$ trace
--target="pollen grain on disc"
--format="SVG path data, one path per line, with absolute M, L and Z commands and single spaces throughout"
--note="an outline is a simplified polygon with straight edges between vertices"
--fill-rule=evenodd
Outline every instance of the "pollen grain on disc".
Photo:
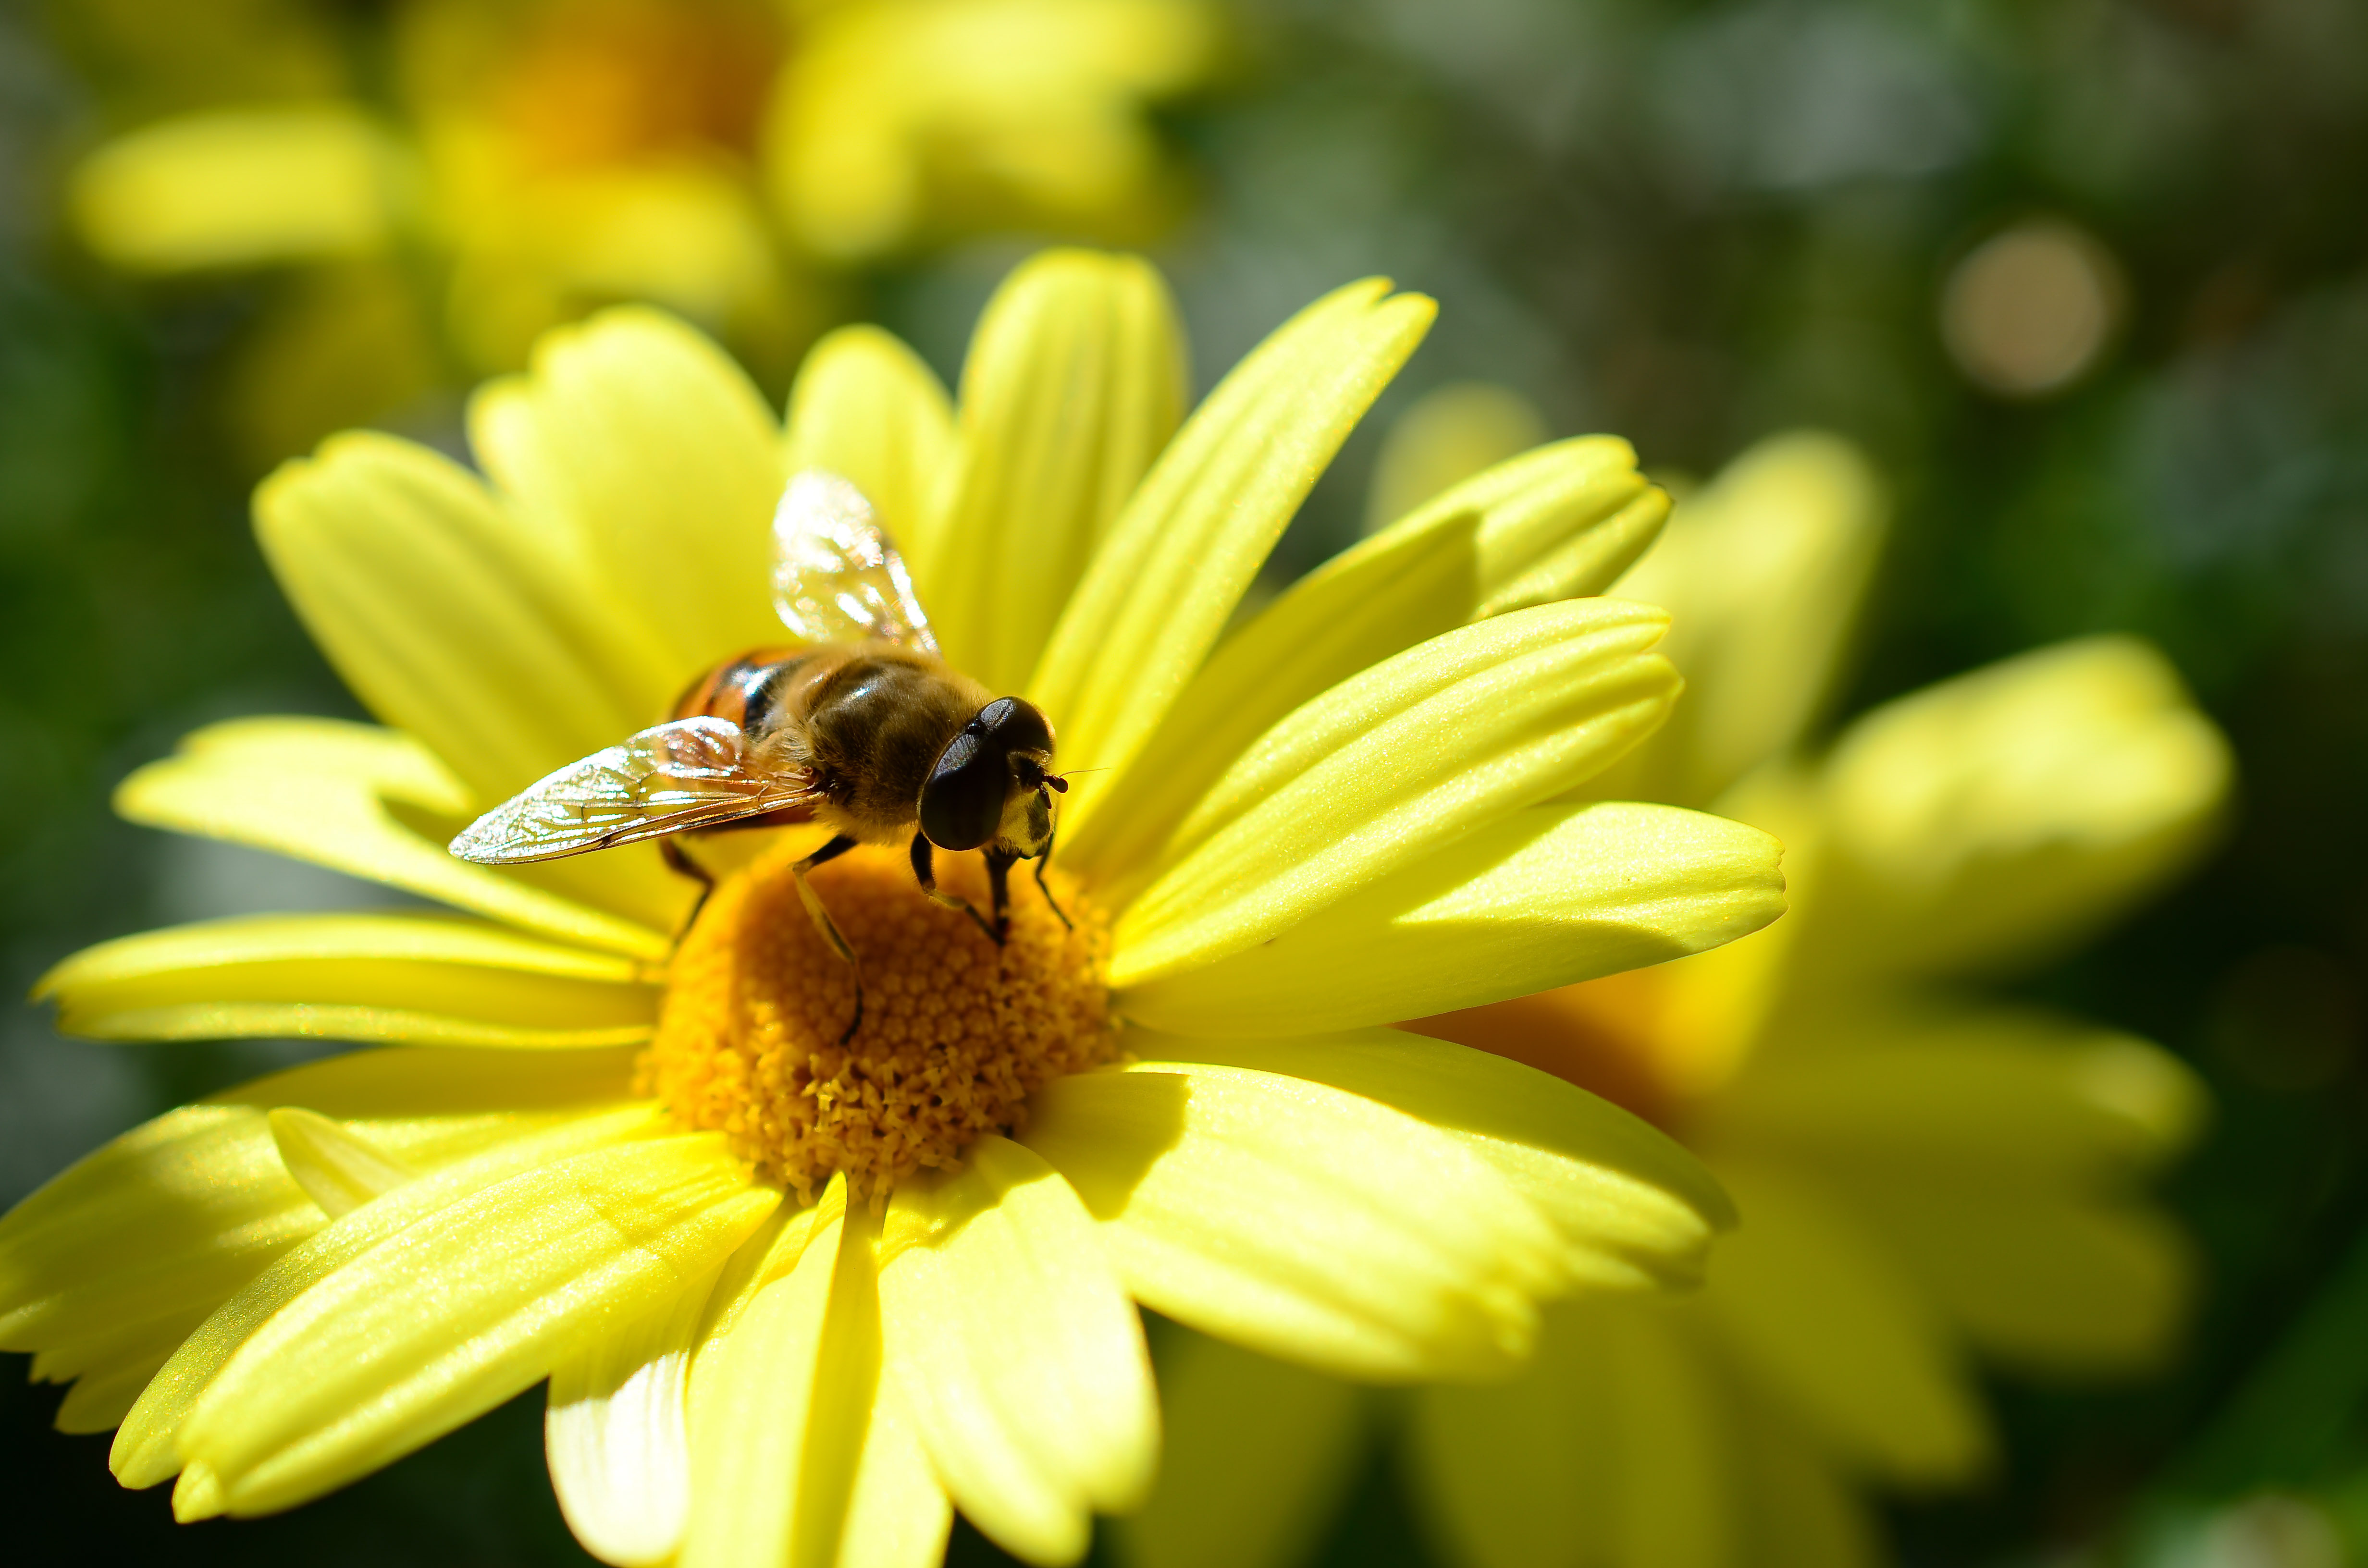
M 1028 876 L 1014 878 L 1009 940 L 999 949 L 966 914 L 931 903 L 916 887 L 902 853 L 866 846 L 814 870 L 808 879 L 861 960 L 868 1002 L 861 1028 L 844 1047 L 837 1043 L 854 1007 L 854 975 L 806 916 L 790 868 L 803 846 L 788 844 L 718 886 L 674 958 L 657 1033 L 640 1067 L 641 1085 L 683 1126 L 724 1132 L 735 1154 L 808 1198 L 839 1170 L 857 1192 L 881 1191 L 915 1168 L 951 1166 L 976 1136 L 1016 1127 L 1029 1094 L 1050 1079 L 1116 1058 L 1116 1028 L 1108 1006 L 1109 920 L 1061 870 L 1046 877 L 1076 930 L 1066 929 Z M 939 887 L 986 908 L 986 876 L 977 855 L 943 857 Z

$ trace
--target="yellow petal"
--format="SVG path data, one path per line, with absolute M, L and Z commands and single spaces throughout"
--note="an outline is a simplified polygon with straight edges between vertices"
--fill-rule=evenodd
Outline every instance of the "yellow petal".
M 1263 944 L 1200 968 L 1142 983 L 1118 960 L 1113 972 L 1130 982 L 1117 1001 L 1129 1018 L 1191 1034 L 1289 1035 L 1413 1018 L 1540 991 L 1702 950 L 1759 929 L 1783 911 L 1781 845 L 1755 828 L 1665 806 L 1607 802 L 1521 810 L 1321 910 Z
M 70 1166 L 0 1220 L 0 1347 L 34 1351 L 91 1328 L 152 1323 L 188 1328 L 321 1223 L 322 1214 L 284 1172 L 260 1108 L 209 1105 L 182 1108 L 125 1134 Z
M 1485 1568 L 1566 1568 L 1573 1562 L 1617 1564 L 1623 1568 L 1724 1568 L 1742 1562 L 1748 1533 L 1727 1444 L 1737 1413 L 1704 1348 L 1676 1315 L 1649 1304 L 1597 1300 L 1559 1305 L 1548 1312 L 1535 1364 L 1520 1375 L 1493 1386 L 1425 1388 L 1415 1394 L 1410 1449 L 1422 1512 L 1457 1557 Z
M 692 1364 L 690 1406 L 693 1494 L 689 1528 L 677 1560 L 681 1568 L 732 1568 L 750 1562 L 823 1568 L 846 1561 L 850 1512 L 870 1482 L 877 1492 L 880 1450 L 898 1437 L 875 1420 L 882 1378 L 874 1222 L 865 1211 L 848 1212 L 844 1177 L 838 1177 L 814 1207 L 779 1219 L 743 1247 L 727 1268 Z M 940 1494 L 933 1510 L 920 1498 L 920 1529 L 934 1517 L 940 1547 L 949 1518 Z
M 1726 1161 L 1716 1167 L 1736 1198 L 1744 1223 L 1720 1248 L 1703 1303 L 1747 1372 L 1841 1456 L 1895 1479 L 1927 1483 L 1964 1479 L 1988 1459 L 1990 1437 L 1986 1416 L 1960 1352 L 1936 1311 L 1865 1226 L 1816 1184 L 1796 1173 Z
M 1025 1142 L 1061 1172 L 1099 1221 L 1127 1290 L 1146 1305 L 1204 1331 L 1286 1359 L 1353 1377 L 1384 1381 L 1498 1371 L 1526 1352 L 1535 1322 L 1531 1298 L 1559 1277 L 1555 1239 L 1545 1221 L 1487 1165 L 1448 1135 L 1374 1102 L 1302 1080 L 1220 1066 L 1147 1062 L 1124 1071 L 1074 1075 L 1050 1083 L 1032 1098 Z
M 477 477 L 437 452 L 393 437 L 365 432 L 332 437 L 314 458 L 286 462 L 256 493 L 256 535 L 280 585 L 317 644 L 354 691 L 381 719 L 423 741 L 486 802 L 501 801 L 552 770 L 647 724 L 656 698 L 610 678 L 615 607 L 604 604 L 565 543 L 502 506 Z
M 1273 727 L 1209 791 L 1151 867 L 1155 878 L 1125 911 L 1115 928 L 1111 983 L 1121 989 L 1179 974 L 1259 945 L 1323 909 L 1520 811 L 1568 790 L 1640 739 L 1664 718 L 1679 685 L 1667 662 L 1648 651 L 1667 623 L 1656 608 L 1592 598 L 1550 605 L 1491 619 L 1437 637 L 1333 687 Z
M 278 1015 L 305 1026 L 300 1033 L 326 1036 L 329 1017 L 361 1017 L 426 1020 L 438 1043 L 606 1045 L 645 1038 L 654 1025 L 657 993 L 655 970 L 620 956 L 541 940 L 499 926 L 427 915 L 324 914 L 234 918 L 154 931 L 98 945 L 65 960 L 36 983 L 34 997 L 57 999 L 61 1030 L 105 1039 L 175 1038 L 166 1022 L 211 1027 L 216 1039 L 247 1031 L 225 1027 L 243 1017 L 239 1004 L 288 1004 L 248 1010 L 251 1028 Z M 407 1038 L 391 1028 L 366 1038 Z M 460 1039 L 474 1028 L 483 1040 Z
M 1882 1568 L 1891 1558 L 1878 1539 L 1879 1528 L 1858 1481 L 1823 1446 L 1806 1440 L 1788 1413 L 1762 1399 L 1738 1399 L 1734 1429 L 1741 1452 L 1748 1533 L 1757 1545 L 1756 1561 L 1816 1565 L 1820 1568 Z
M 512 1176 L 425 1216 L 313 1280 L 255 1329 L 199 1398 L 178 1437 L 184 1455 L 212 1471 L 226 1512 L 253 1514 L 290 1507 L 380 1467 L 471 1419 L 547 1375 L 571 1337 L 599 1321 L 636 1317 L 720 1263 L 779 1201 L 772 1188 L 750 1188 L 711 1135 L 640 1141 L 593 1151 Z
M 1129 1049 L 1149 1059 L 1211 1062 L 1316 1082 L 1392 1107 L 1451 1135 L 1486 1163 L 1554 1224 L 1564 1242 L 1570 1278 L 1577 1283 L 1632 1287 L 1697 1278 L 1713 1231 L 1734 1224 L 1733 1206 L 1707 1170 L 1674 1141 L 1646 1122 L 1558 1078 L 1486 1052 L 1387 1028 L 1271 1040 L 1195 1039 L 1137 1029 L 1128 1036 Z
M 1804 1021 L 1801 1031 L 1823 1049 L 1772 1052 L 1730 1093 L 1703 1107 L 1700 1137 L 1719 1146 L 1805 1155 L 1822 1167 L 1925 1173 L 2023 1189 L 2093 1185 L 2157 1165 L 2193 1139 L 2210 1109 L 2206 1091 L 2191 1069 L 2157 1048 L 2125 1035 L 2016 1008 L 1884 1010 Z
M 2192 1245 L 2169 1219 L 2146 1206 L 2112 1197 L 2011 1192 L 1963 1185 L 1920 1182 L 1905 1176 L 1888 1183 L 1854 1185 L 1848 1196 L 1943 1311 L 1981 1349 L 2018 1366 L 2050 1374 L 2147 1371 L 2159 1366 L 2174 1348 L 2193 1298 L 2197 1272 Z
M 1345 1497 L 1367 1443 L 1365 1402 L 1353 1385 L 1180 1329 L 1162 1341 L 1157 1368 L 1166 1440 L 1159 1482 L 1142 1510 L 1114 1522 L 1113 1541 L 1124 1568 L 1293 1568 L 1308 1559 Z
M 1050 1165 L 1025 1148 L 991 1135 L 972 1146 L 958 1175 L 900 1183 L 883 1227 L 880 1293 L 889 1360 L 923 1444 L 957 1506 L 996 1542 L 1032 1563 L 1063 1564 L 1082 1557 L 1090 1539 L 1090 1510 L 1119 1511 L 1138 1505 L 1150 1482 L 1158 1450 L 1155 1397 L 1140 1325 L 1084 1207 Z
M 534 523 L 575 541 L 604 602 L 619 606 L 634 635 L 649 637 L 663 653 L 632 698 L 643 706 L 646 722 L 701 670 L 753 647 L 784 641 L 770 604 L 770 517 L 786 480 L 778 424 L 758 391 L 714 343 L 671 316 L 645 306 L 614 308 L 541 339 L 529 379 L 506 384 L 497 409 L 474 425 L 478 458 L 501 491 Z
M 1666 651 L 1688 682 L 1689 695 L 1668 729 L 1599 787 L 1602 794 L 1703 806 L 1748 770 L 1793 744 L 1827 694 L 1885 532 L 1887 503 L 1872 466 L 1856 448 L 1830 435 L 1804 432 L 1770 437 L 1735 460 L 1708 487 L 1681 504 L 1656 548 L 1617 585 L 1621 596 L 1665 606 L 1675 621 Z
M 938 1568 L 944 1559 L 952 1522 L 952 1506 L 936 1474 L 894 1380 L 881 1380 L 837 1559 L 838 1568 Z
M 243 719 L 210 726 L 185 738 L 175 756 L 136 770 L 116 791 L 115 809 L 133 823 L 249 845 L 385 884 L 566 942 L 661 962 L 670 951 L 667 917 L 654 910 L 651 925 L 621 917 L 450 856 L 443 842 L 478 809 L 474 797 L 424 746 L 402 733 L 329 719 Z M 408 808 L 437 824 L 433 839 L 407 824 L 393 808 Z M 678 905 L 688 893 L 658 883 Z M 610 852 L 593 858 L 621 869 Z
M 997 692 L 1017 690 L 1028 679 L 1064 605 L 1119 513 L 1178 424 L 1186 394 L 1185 348 L 1172 298 L 1156 270 L 1139 257 L 1056 249 L 1025 262 L 1004 281 L 980 318 L 965 363 L 951 472 L 927 532 L 918 586 L 949 659 Z
M 655 1121 L 646 1105 L 604 1113 L 579 1113 L 495 1141 L 479 1140 L 480 1150 L 355 1209 L 276 1258 L 221 1303 L 180 1346 L 127 1415 L 110 1454 L 110 1466 L 126 1487 L 146 1488 L 176 1473 L 191 1457 L 179 1443 L 183 1423 L 217 1375 L 254 1332 L 304 1290 L 413 1222 L 504 1179 L 566 1156 L 649 1134 Z M 303 1207 L 316 1225 L 321 1212 L 306 1199 Z
M 81 1375 L 61 1401 L 53 1424 L 58 1431 L 72 1434 L 97 1434 L 118 1426 L 154 1373 L 164 1365 L 177 1344 L 177 1335 L 159 1338 L 146 1352 L 97 1370 Z
M 598 1330 L 588 1345 L 553 1365 L 550 1381 L 545 1425 L 546 1455 L 555 1494 L 572 1532 L 595 1557 L 623 1568 L 663 1562 L 674 1554 L 687 1528 L 691 1492 L 690 1459 L 686 1423 L 689 1363 L 714 1281 L 712 1276 L 694 1280 L 666 1305 L 622 1327 Z
M 1425 392 L 1391 422 L 1375 461 L 1367 498 L 1366 533 L 1379 532 L 1461 482 L 1545 442 L 1548 433 L 1543 415 L 1528 399 L 1508 388 L 1486 382 L 1455 382 Z
M 1667 497 L 1642 480 L 1627 444 L 1607 437 L 1560 442 L 1490 469 L 1300 580 L 1217 649 L 1133 766 L 1119 777 L 1080 779 L 1080 800 L 1094 798 L 1091 812 L 1064 818 L 1061 855 L 1075 869 L 1120 875 L 1150 858 L 1229 766 L 1290 711 L 1369 667 L 1467 622 L 1524 608 L 1599 592 L 1648 544 L 1667 512 Z
M 285 1106 L 268 1112 L 267 1119 L 276 1148 L 289 1175 L 329 1218 L 335 1219 L 412 1178 L 417 1173 L 371 1141 L 313 1111 Z
M 629 1098 L 631 1051 L 571 1053 L 517 1063 L 477 1052 L 361 1053 L 294 1069 L 154 1120 L 86 1156 L 0 1221 L 0 1346 L 52 1353 L 83 1339 L 178 1340 L 282 1253 L 320 1227 L 323 1213 L 288 1176 L 264 1110 L 295 1102 L 348 1119 L 345 1130 L 415 1170 L 443 1164 Z M 117 1358 L 111 1350 L 76 1364 L 92 1367 Z
M 1387 283 L 1372 279 L 1338 290 L 1303 311 L 1235 367 L 1179 431 L 1116 520 L 1053 632 L 1027 692 L 1058 724 L 1065 765 L 1121 769 L 1144 744 L 1201 662 L 1284 527 L 1348 433 L 1426 332 L 1436 306 L 1421 295 L 1386 296 Z
M 113 265 L 154 273 L 368 255 L 389 243 L 404 192 L 404 174 L 397 149 L 373 119 L 353 105 L 332 102 L 218 109 L 165 119 L 108 142 L 74 171 L 68 200 L 77 227 L 94 251 Z
M 2069 943 L 2121 910 L 2188 862 L 2206 840 L 2231 780 L 2229 745 L 2211 722 L 2192 706 L 2169 663 L 2145 642 L 2108 636 L 2044 649 L 1928 688 L 1866 715 L 1843 736 L 1827 770 L 1825 848 L 1817 919 L 1801 937 L 1805 960 L 1840 971 L 1958 971 L 2021 961 Z
M 933 371 L 902 341 L 876 326 L 856 324 L 829 333 L 806 354 L 791 392 L 785 436 L 785 472 L 819 468 L 847 477 L 868 498 L 886 531 L 926 581 L 935 564 L 925 556 L 924 518 L 953 447 L 951 404 Z M 939 606 L 933 597 L 928 607 L 934 617 Z

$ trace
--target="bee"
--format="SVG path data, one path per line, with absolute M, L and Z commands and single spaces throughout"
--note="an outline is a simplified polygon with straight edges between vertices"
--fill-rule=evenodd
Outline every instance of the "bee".
M 1055 736 L 1044 714 L 1022 698 L 996 695 L 943 660 L 904 562 L 854 484 L 817 469 L 792 477 L 774 516 L 773 606 L 797 643 L 755 650 L 722 663 L 692 684 L 666 721 L 555 771 L 484 815 L 450 843 L 455 857 L 488 866 L 541 861 L 656 838 L 671 867 L 701 882 L 701 903 L 713 880 L 681 850 L 676 835 L 817 822 L 833 830 L 831 839 L 791 867 L 803 904 L 822 936 L 856 973 L 856 1006 L 842 1045 L 861 1027 L 864 992 L 857 956 L 808 881 L 809 872 L 861 843 L 908 843 L 917 885 L 936 903 L 965 912 L 998 947 L 1008 937 L 1009 870 L 1025 858 L 1053 912 L 1069 924 L 1043 881 L 1055 830 L 1053 796 L 1068 786 L 1053 769 Z M 989 913 L 936 886 L 934 851 L 984 851 L 991 896 Z

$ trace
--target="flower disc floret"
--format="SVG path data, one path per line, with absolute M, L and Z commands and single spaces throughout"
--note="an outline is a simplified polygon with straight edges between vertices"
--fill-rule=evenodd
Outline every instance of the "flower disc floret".
M 1109 921 L 1072 878 L 1053 869 L 1046 878 L 1074 929 L 1020 876 L 1008 940 L 999 949 L 970 916 L 923 896 L 901 854 L 866 846 L 816 869 L 809 880 L 862 962 L 867 1012 L 855 1037 L 839 1044 L 855 1003 L 854 973 L 807 918 L 790 867 L 807 846 L 787 844 L 720 885 L 676 954 L 657 1033 L 641 1065 L 642 1086 L 687 1128 L 724 1132 L 738 1157 L 808 1198 L 838 1171 L 858 1193 L 882 1191 L 916 1168 L 951 1168 L 975 1137 L 1017 1128 L 1028 1096 L 1050 1079 L 1110 1061 L 1118 1051 L 1108 996 Z M 977 857 L 944 860 L 940 886 L 985 909 L 988 888 Z

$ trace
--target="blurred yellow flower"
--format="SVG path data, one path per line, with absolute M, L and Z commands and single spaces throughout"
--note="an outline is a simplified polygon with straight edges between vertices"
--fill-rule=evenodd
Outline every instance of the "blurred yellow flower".
M 2206 1108 L 2199 1083 L 2150 1043 L 2035 1008 L 1980 998 L 1973 984 L 2085 937 L 2186 864 L 2209 832 L 2230 781 L 2229 750 L 2157 653 L 2130 638 L 2090 638 L 2009 660 L 1888 703 L 1852 723 L 1821 759 L 1798 749 L 1835 668 L 1884 528 L 1877 482 L 1853 448 L 1805 433 L 1765 441 L 1679 508 L 1661 543 L 1618 587 L 1673 611 L 1669 650 L 1691 684 L 1669 725 L 1584 792 L 1707 803 L 1784 840 L 1793 912 L 1773 928 L 1717 952 L 1407 1027 L 1533 1063 L 1639 1110 L 1696 1151 L 1736 1195 L 1740 1221 L 1698 1295 L 1665 1302 L 1573 1301 L 1549 1310 L 1536 1367 L 1498 1386 L 1426 1388 L 1395 1408 L 1415 1507 L 1448 1560 L 1492 1568 L 1713 1568 L 1759 1562 L 1848 1568 L 1883 1556 L 1861 1486 L 1923 1488 L 1967 1482 L 1993 1457 L 1974 1356 L 2048 1376 L 2130 1372 L 2157 1363 L 2175 1337 L 2191 1279 L 2182 1238 L 2135 1190 L 2136 1180 L 2190 1140 Z M 1375 1404 L 1343 1385 L 1186 1336 L 1162 1362 L 1171 1453 L 1159 1493 L 1126 1532 L 1127 1561 L 1150 1568 L 1208 1562 L 1280 1568 L 1303 1555 L 1345 1483 Z
M 1197 0 L 405 0 L 390 13 L 386 92 L 341 91 L 331 68 L 279 73 L 276 90 L 152 117 L 94 150 L 74 171 L 68 198 L 77 230 L 100 258 L 152 275 L 291 265 L 333 270 L 286 306 L 299 323 L 272 339 L 292 353 L 335 354 L 341 389 L 316 371 L 249 375 L 248 422 L 257 445 L 280 451 L 437 385 L 438 342 L 470 372 L 514 368 L 541 333 L 607 301 L 653 301 L 693 319 L 762 365 L 782 365 L 830 312 L 829 285 L 814 267 L 863 262 L 963 232 L 1015 227 L 1124 238 L 1145 233 L 1177 205 L 1176 183 L 1143 119 L 1145 105 L 1194 85 L 1211 68 L 1213 25 Z M 304 36 L 294 14 L 249 7 L 245 35 L 263 40 Z M 359 308 L 384 335 L 374 344 L 337 331 Z M 167 25 L 140 13 L 111 29 L 135 40 Z
M 1159 1430 L 1134 1305 L 1348 1378 L 1500 1374 L 1531 1347 L 1542 1299 L 1690 1278 L 1726 1206 L 1697 1162 L 1641 1119 L 1505 1058 L 1376 1027 L 1398 1017 L 1498 999 L 1733 939 L 1780 913 L 1778 846 L 1764 832 L 1690 811 L 1567 799 L 1661 722 L 1677 692 L 1656 608 L 1592 597 L 1657 532 L 1667 506 L 1618 440 L 1560 441 L 1503 464 L 1331 563 L 1216 644 L 1246 587 L 1340 442 L 1428 329 L 1431 302 L 1371 279 L 1327 295 L 1274 333 L 1184 419 L 1183 343 L 1164 282 L 1139 259 L 1053 252 L 1016 271 L 979 323 L 957 408 L 909 349 L 873 328 L 846 328 L 807 359 L 784 426 L 712 342 L 647 307 L 619 308 L 557 334 L 472 407 L 476 472 L 391 436 L 345 435 L 265 483 L 256 512 L 266 554 L 326 654 L 388 727 L 290 718 L 218 724 L 126 781 L 118 806 L 136 822 L 280 851 L 439 902 L 447 910 L 257 916 L 135 935 L 73 956 L 42 981 L 64 1028 L 109 1040 L 306 1036 L 381 1043 L 180 1109 L 91 1154 L 0 1221 L 0 1342 L 72 1389 L 60 1424 L 118 1432 L 110 1462 L 128 1486 L 176 1483 L 181 1518 L 289 1508 L 382 1465 L 548 1377 L 553 1484 L 586 1546 L 615 1562 L 928 1564 L 957 1508 L 1031 1562 L 1075 1561 L 1096 1512 L 1129 1507 L 1150 1483 Z M 699 670 L 783 636 L 769 602 L 769 519 L 788 473 L 822 465 L 853 478 L 903 540 L 951 661 L 1055 715 L 1076 777 L 1052 884 L 1069 917 L 1023 897 L 1006 949 L 921 895 L 897 853 L 859 849 L 815 874 L 866 965 L 875 1010 L 844 1040 L 851 981 L 801 914 L 788 865 L 812 835 L 759 835 L 675 943 L 690 895 L 648 843 L 515 870 L 464 864 L 442 846 L 482 807 L 648 722 Z M 956 856 L 948 881 L 979 898 L 977 860 Z

